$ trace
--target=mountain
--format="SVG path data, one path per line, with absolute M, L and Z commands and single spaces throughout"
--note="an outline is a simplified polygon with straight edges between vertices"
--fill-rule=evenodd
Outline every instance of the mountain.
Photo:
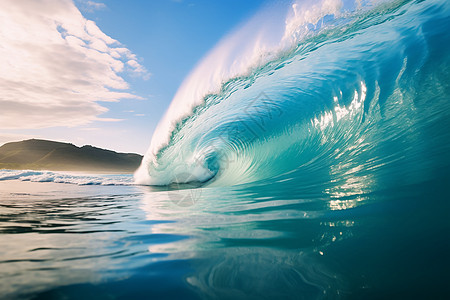
M 24 141 L 7 143 L 0 147 L 0 169 L 25 169 L 42 170 L 65 171 L 115 172 L 126 173 L 134 172 L 139 166 L 142 159 L 142 155 L 131 153 L 119 153 L 109 150 L 98 148 L 88 145 L 82 147 L 78 147 L 72 144 L 45 140 L 33 139 Z

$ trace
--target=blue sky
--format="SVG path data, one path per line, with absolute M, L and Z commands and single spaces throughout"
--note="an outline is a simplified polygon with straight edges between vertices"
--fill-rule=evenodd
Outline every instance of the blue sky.
M 144 153 L 149 146 L 152 133 L 183 80 L 195 66 L 221 38 L 254 15 L 265 3 L 261 0 L 233 0 L 213 1 L 179 0 L 125 1 L 121 0 L 99 1 L 75 0 L 35 0 L 21 1 L 7 0 L 8 4 L 0 8 L 1 29 L 0 41 L 4 47 L 0 63 L 7 66 L 0 74 L 0 88 L 4 97 L 0 101 L 3 111 L 0 121 L 0 143 L 35 137 L 70 142 L 79 145 L 89 144 L 118 151 Z

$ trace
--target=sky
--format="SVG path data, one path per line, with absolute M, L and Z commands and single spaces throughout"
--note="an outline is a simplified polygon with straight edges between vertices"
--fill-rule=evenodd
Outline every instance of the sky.
M 224 37 L 252 17 L 267 2 L 262 0 L 162 0 L 140 1 L 107 0 L 101 1 L 77 0 L 2 0 L 0 11 L 0 126 L 0 144 L 32 138 L 40 138 L 72 143 L 79 146 L 86 144 L 122 152 L 145 153 L 150 143 L 153 131 L 169 105 L 183 80 L 210 50 Z

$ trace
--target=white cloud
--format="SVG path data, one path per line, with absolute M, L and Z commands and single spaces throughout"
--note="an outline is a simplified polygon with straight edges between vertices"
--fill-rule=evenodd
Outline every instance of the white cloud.
M 87 1 L 86 4 L 94 10 L 99 10 L 107 8 L 105 7 L 107 6 L 103 3 L 100 3 L 92 1 Z
M 71 0 L 3 0 L 0 9 L 0 128 L 40 128 L 58 126 L 76 126 L 86 124 L 94 120 L 117 121 L 116 119 L 103 119 L 98 116 L 108 110 L 97 102 L 110 101 L 118 101 L 125 98 L 140 98 L 126 91 L 130 87 L 119 73 L 126 71 L 145 78 L 149 75 L 145 68 L 139 64 L 135 55 L 117 41 L 103 33 L 94 22 L 84 18 Z
M 103 10 L 106 9 L 107 6 L 103 3 L 99 2 L 82 0 L 75 0 L 84 12 L 92 13 L 99 10 Z
M 145 80 L 149 79 L 150 74 L 147 72 L 145 68 L 141 65 L 134 59 L 131 59 L 127 61 L 127 64 L 131 67 L 134 72 L 142 76 Z

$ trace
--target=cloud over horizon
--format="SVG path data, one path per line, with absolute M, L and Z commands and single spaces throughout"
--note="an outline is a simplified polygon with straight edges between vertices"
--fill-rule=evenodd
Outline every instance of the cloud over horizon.
M 85 18 L 71 0 L 4 0 L 0 9 L 0 94 L 0 128 L 9 129 L 42 128 L 58 126 L 78 126 L 94 121 L 114 121 L 114 119 L 101 118 L 98 116 L 108 110 L 98 102 L 115 101 L 122 99 L 139 97 L 127 91 L 129 86 L 119 73 L 127 72 L 147 78 L 149 74 L 132 52 L 117 41 L 107 35 L 92 21 Z

